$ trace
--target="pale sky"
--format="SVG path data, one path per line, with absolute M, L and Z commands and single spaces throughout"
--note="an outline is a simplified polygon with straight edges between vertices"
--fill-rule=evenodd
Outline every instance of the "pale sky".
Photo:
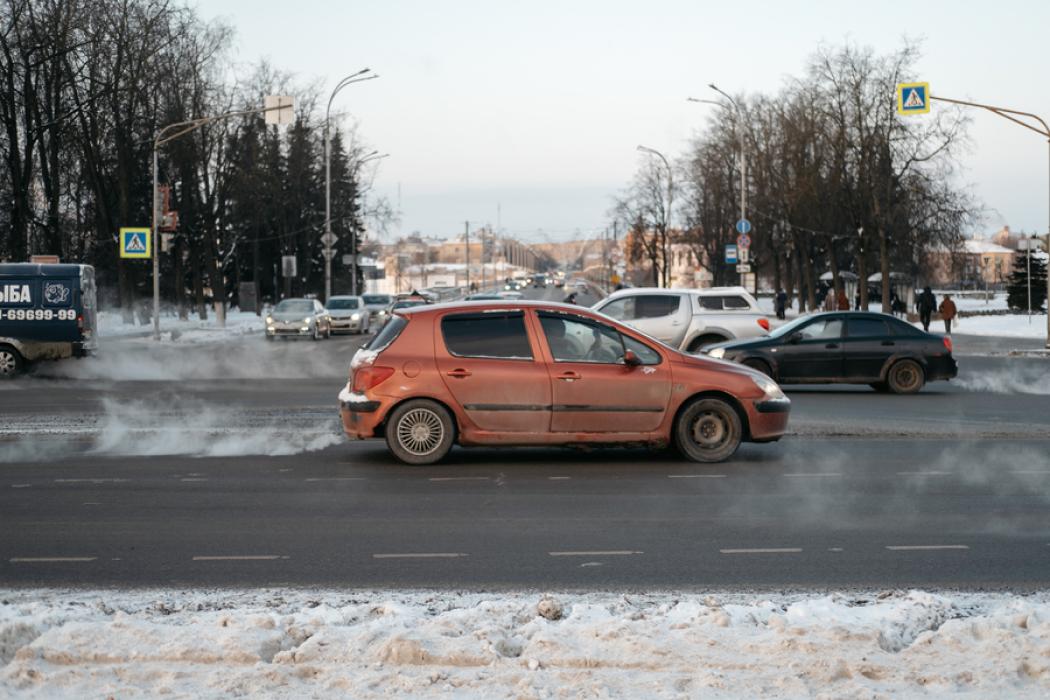
M 641 143 L 676 158 L 713 107 L 686 103 L 686 96 L 717 97 L 706 85 L 713 82 L 730 93 L 776 92 L 786 76 L 802 76 L 807 58 L 821 42 L 838 45 L 847 40 L 885 53 L 899 47 L 904 36 L 923 39 L 923 56 L 915 79 L 929 81 L 933 94 L 1035 112 L 1050 121 L 1049 1 L 1043 0 L 860 2 L 597 1 L 413 0 L 333 1 L 205 0 L 197 5 L 204 18 L 224 18 L 236 27 L 236 60 L 249 63 L 266 57 L 278 68 L 324 85 L 326 94 L 344 76 L 368 66 L 382 77 L 342 90 L 332 108 L 355 118 L 367 143 L 391 156 L 382 161 L 375 187 L 396 205 L 400 187 L 401 231 L 446 236 L 463 230 L 463 223 L 496 225 L 498 205 L 503 229 L 531 240 L 561 239 L 607 227 L 611 198 L 628 183 L 640 159 L 635 147 Z M 1045 233 L 1049 224 L 1048 145 L 1039 135 L 976 109 L 964 177 L 990 212 L 980 230 L 990 232 L 1002 227 Z

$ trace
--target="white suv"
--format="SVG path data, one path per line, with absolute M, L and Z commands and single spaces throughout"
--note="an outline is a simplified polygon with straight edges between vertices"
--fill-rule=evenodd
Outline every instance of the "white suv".
M 702 346 L 734 339 L 758 337 L 768 332 L 770 325 L 754 297 L 744 287 L 714 287 L 702 289 L 635 288 L 620 290 L 601 300 L 593 308 L 600 312 L 634 327 L 674 348 L 691 353 L 700 353 Z

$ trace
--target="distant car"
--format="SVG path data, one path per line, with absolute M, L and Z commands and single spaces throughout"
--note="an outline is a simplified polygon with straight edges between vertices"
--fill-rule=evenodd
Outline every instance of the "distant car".
M 957 376 L 957 364 L 952 355 L 951 337 L 925 332 L 888 314 L 869 312 L 828 312 L 801 317 L 777 329 L 765 337 L 722 343 L 706 349 L 707 356 L 737 362 L 767 374 L 783 384 L 841 383 L 868 384 L 877 390 L 905 394 L 918 392 L 928 381 L 947 380 Z
M 771 378 L 745 367 L 684 354 L 662 345 L 631 328 L 586 309 L 549 302 L 521 301 L 447 304 L 399 310 L 365 348 L 354 354 L 347 383 L 338 396 L 344 432 L 352 439 L 384 437 L 393 455 L 407 464 L 432 464 L 446 456 L 455 442 L 461 445 L 675 445 L 685 458 L 699 463 L 727 460 L 743 441 L 771 443 L 785 434 L 791 403 Z
M 547 279 L 545 275 L 541 274 L 537 274 L 532 277 L 532 288 L 547 288 Z
M 266 340 L 272 340 L 276 337 L 310 337 L 317 341 L 331 336 L 330 318 L 324 306 L 316 299 L 299 298 L 283 299 L 266 318 Z
M 370 314 L 365 307 L 363 300 L 358 296 L 332 296 L 326 305 L 330 318 L 331 330 L 333 334 L 341 332 L 354 333 L 368 333 L 370 328 Z
M 514 279 L 507 279 L 504 284 L 503 289 L 507 291 L 517 291 L 521 289 L 525 286 L 522 280 Z
M 557 288 L 563 288 L 565 283 L 563 278 L 557 277 L 552 281 L 556 289 Z
M 503 298 L 500 294 L 492 293 L 475 293 L 477 294 L 472 294 L 465 297 L 465 301 L 487 301 L 498 300 Z
M 523 299 L 524 295 L 518 291 L 505 291 L 498 293 L 497 298 L 507 300 L 514 300 Z
M 595 310 L 635 327 L 677 349 L 697 354 L 704 346 L 733 339 L 758 337 L 767 333 L 770 328 L 769 321 L 752 295 L 742 287 L 715 287 L 702 289 L 634 288 L 618 290 L 594 305 Z
M 363 294 L 361 297 L 366 309 L 370 315 L 370 322 L 373 327 L 384 322 L 389 306 L 394 302 L 393 296 L 388 294 Z

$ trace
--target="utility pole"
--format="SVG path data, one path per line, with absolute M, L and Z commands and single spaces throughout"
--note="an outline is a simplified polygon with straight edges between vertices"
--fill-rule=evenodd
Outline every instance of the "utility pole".
M 464 237 L 465 245 L 466 289 L 469 294 L 470 290 L 470 259 L 469 220 L 465 222 L 465 235 Z

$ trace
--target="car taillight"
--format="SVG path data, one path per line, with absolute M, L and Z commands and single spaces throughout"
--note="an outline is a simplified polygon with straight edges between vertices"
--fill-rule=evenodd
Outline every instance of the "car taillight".
M 770 327 L 769 321 L 765 318 L 759 318 L 757 321 L 758 325 L 764 329 L 764 330 L 769 331 Z
M 82 332 L 84 329 L 84 318 L 82 314 L 78 314 L 76 319 L 77 325 L 78 330 Z
M 352 389 L 353 393 L 362 393 L 375 387 L 393 375 L 395 370 L 393 368 L 377 366 L 368 366 L 357 369 L 353 374 Z
M 944 336 L 942 339 L 946 349 L 950 354 L 953 350 L 952 339 L 948 336 Z

